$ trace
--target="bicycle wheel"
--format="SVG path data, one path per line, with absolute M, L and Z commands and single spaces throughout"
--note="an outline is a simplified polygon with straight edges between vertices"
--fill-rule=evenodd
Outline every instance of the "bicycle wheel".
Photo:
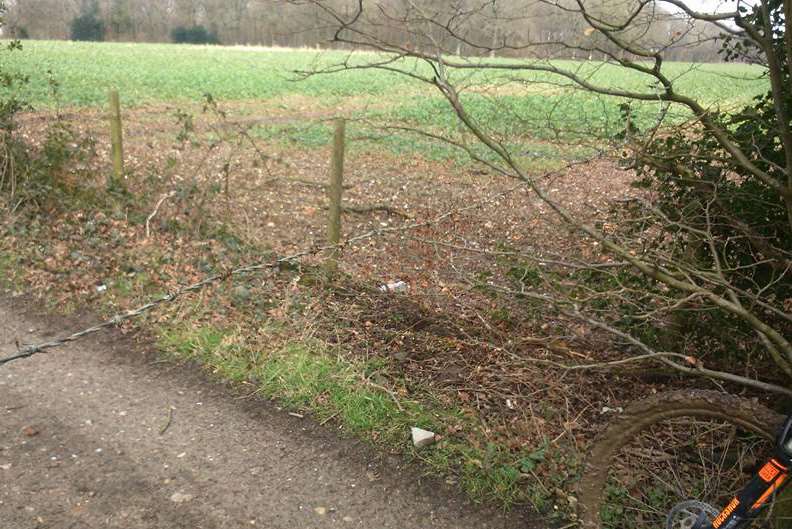
M 686 390 L 660 394 L 636 403 L 610 425 L 594 445 L 587 459 L 579 486 L 579 515 L 584 529 L 660 529 L 665 527 L 668 514 L 683 501 L 696 500 L 720 509 L 750 480 L 759 468 L 773 453 L 775 435 L 784 417 L 748 400 L 712 391 Z M 785 493 L 771 501 L 757 525 L 775 529 L 792 527 L 792 495 Z M 689 520 L 675 527 L 691 526 Z

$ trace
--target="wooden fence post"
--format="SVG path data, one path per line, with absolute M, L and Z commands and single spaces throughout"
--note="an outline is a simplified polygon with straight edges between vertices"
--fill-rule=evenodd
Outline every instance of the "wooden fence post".
M 117 90 L 111 90 L 109 95 L 110 105 L 111 143 L 111 150 L 113 162 L 113 173 L 110 179 L 108 179 L 108 187 L 111 188 L 115 184 L 120 183 L 123 179 L 124 171 L 123 148 L 123 137 L 120 107 L 120 98 Z
M 331 180 L 328 188 L 329 202 L 328 237 L 328 242 L 332 245 L 339 244 L 341 239 L 341 227 L 342 199 L 345 145 L 345 137 L 346 121 L 342 117 L 335 121 L 335 128 L 331 172 Z M 335 248 L 331 253 L 326 262 L 327 271 L 333 273 L 337 271 L 339 250 Z

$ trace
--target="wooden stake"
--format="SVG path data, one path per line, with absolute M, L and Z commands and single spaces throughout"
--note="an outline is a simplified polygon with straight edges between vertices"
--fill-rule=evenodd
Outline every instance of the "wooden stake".
M 346 121 L 342 118 L 338 118 L 335 123 L 334 142 L 331 169 L 331 181 L 328 189 L 329 199 L 328 240 L 329 244 L 339 244 L 341 239 L 341 221 L 343 180 L 345 149 L 345 135 Z M 337 272 L 339 251 L 337 249 L 332 251 L 327 261 L 327 272 Z
M 114 183 L 119 183 L 123 180 L 124 172 L 123 149 L 123 140 L 122 125 L 120 107 L 120 98 L 117 90 L 111 90 L 109 95 L 110 103 L 111 144 L 113 163 L 113 173 L 111 177 L 108 181 L 108 187 L 112 187 Z

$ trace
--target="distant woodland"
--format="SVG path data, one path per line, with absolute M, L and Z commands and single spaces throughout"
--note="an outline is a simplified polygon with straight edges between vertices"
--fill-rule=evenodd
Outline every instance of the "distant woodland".
M 338 16 L 354 13 L 358 0 L 327 0 L 319 2 L 296 0 L 10 0 L 5 35 L 33 39 L 75 39 L 75 28 L 89 27 L 94 40 L 142 42 L 170 42 L 199 28 L 198 36 L 211 35 L 211 41 L 229 45 L 255 45 L 289 47 L 331 47 Z M 593 32 L 581 17 L 566 9 L 563 0 L 362 0 L 373 5 L 366 14 L 369 30 L 387 42 L 402 41 L 405 47 L 441 48 L 444 52 L 464 55 L 491 54 L 507 57 L 598 59 L 596 52 L 586 53 L 585 49 L 601 49 L 608 46 L 599 32 Z M 658 4 L 644 24 L 634 24 L 642 45 L 650 48 L 672 41 L 674 45 L 664 49 L 665 59 L 704 62 L 720 60 L 718 35 L 711 25 L 700 29 L 685 14 L 664 11 Z M 585 0 L 589 9 L 611 16 L 615 13 L 628 13 L 638 0 Z M 412 32 L 409 23 L 411 10 L 422 10 L 421 20 L 426 20 L 426 12 L 437 22 L 436 39 L 431 39 L 433 29 L 424 27 Z M 449 36 L 448 27 L 454 28 L 455 37 Z

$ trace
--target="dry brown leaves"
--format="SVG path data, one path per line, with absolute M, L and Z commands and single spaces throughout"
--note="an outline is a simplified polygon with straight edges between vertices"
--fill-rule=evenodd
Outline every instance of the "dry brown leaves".
M 546 205 L 523 189 L 502 196 L 489 205 L 401 237 L 376 238 L 346 250 L 341 261 L 346 279 L 329 287 L 312 267 L 320 261 L 310 258 L 302 267 L 270 278 L 252 277 L 245 286 L 251 290 L 250 303 L 233 298 L 234 285 L 219 285 L 170 310 L 169 318 L 200 314 L 203 321 L 222 327 L 243 328 L 266 344 L 274 331 L 264 321 L 278 321 L 287 329 L 283 340 L 310 331 L 343 354 L 387 360 L 392 380 L 405 380 L 404 390 L 419 393 L 430 387 L 438 398 L 484 420 L 492 439 L 517 449 L 555 442 L 581 447 L 603 419 L 599 411 L 651 390 L 652 384 L 601 372 L 569 372 L 540 363 L 536 359 L 565 363 L 609 357 L 607 346 L 552 314 L 501 301 L 471 287 L 465 279 L 487 272 L 501 272 L 504 265 L 482 251 L 510 250 L 537 255 L 595 255 L 598 249 L 565 231 Z M 177 141 L 176 106 L 152 106 L 125 112 L 127 184 L 136 200 L 123 212 L 81 210 L 53 213 L 56 217 L 26 227 L 23 234 L 8 218 L 1 250 L 24 257 L 19 272 L 32 291 L 61 306 L 91 303 L 105 311 L 130 308 L 152 295 L 246 261 L 258 260 L 267 249 L 279 255 L 323 241 L 325 232 L 324 185 L 329 165 L 329 151 L 288 148 L 277 142 L 255 141 L 258 153 L 245 140 L 217 142 L 217 117 L 189 108 L 195 115 L 194 141 Z M 345 202 L 355 205 L 387 204 L 420 221 L 511 187 L 515 184 L 471 167 L 351 149 L 347 162 Z M 629 194 L 630 174 L 600 161 L 543 182 L 549 192 L 571 210 L 584 215 L 608 207 L 608 200 Z M 96 140 L 96 157 L 91 161 L 98 187 L 109 165 L 105 122 L 100 111 L 79 111 L 65 117 L 81 134 Z M 318 119 L 331 116 L 332 110 L 306 112 L 306 116 L 278 113 L 277 105 L 248 103 L 230 110 L 231 128 L 268 119 Z M 406 222 L 385 212 L 344 216 L 344 232 L 350 234 Z M 146 239 L 143 221 L 166 193 L 174 193 L 152 220 L 152 236 Z M 23 126 L 32 138 L 48 120 L 46 115 L 30 115 Z M 398 279 L 411 285 L 407 293 L 382 293 L 377 286 Z M 464 246 L 478 251 L 461 251 L 451 246 Z

